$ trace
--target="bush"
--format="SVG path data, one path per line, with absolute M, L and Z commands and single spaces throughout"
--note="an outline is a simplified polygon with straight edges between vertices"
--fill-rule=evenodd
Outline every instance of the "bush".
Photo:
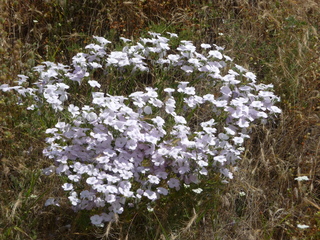
M 273 85 L 257 84 L 255 75 L 239 65 L 233 63 L 231 58 L 223 54 L 223 48 L 215 45 L 203 44 L 198 51 L 192 42 L 183 40 L 177 43 L 177 34 L 169 33 L 171 39 L 150 32 L 151 38 L 141 38 L 135 45 L 128 39 L 122 38 L 124 45 L 120 50 L 111 51 L 108 47 L 111 42 L 102 37 L 94 37 L 96 42 L 85 46 L 86 51 L 75 56 L 70 66 L 48 62 L 34 68 L 30 75 L 31 80 L 36 79 L 32 88 L 26 86 L 29 80 L 26 75 L 19 75 L 18 86 L 11 87 L 5 84 L 0 87 L 3 91 L 14 89 L 22 100 L 33 103 L 27 109 L 41 113 L 52 110 L 57 117 L 55 126 L 46 130 L 48 147 L 44 151 L 44 155 L 54 160 L 55 165 L 43 170 L 48 175 L 54 171 L 67 179 L 62 187 L 69 195 L 69 199 L 74 210 L 92 210 L 91 223 L 100 226 L 105 222 L 113 221 L 116 214 L 121 214 L 126 206 L 130 207 L 144 200 L 154 201 L 174 190 L 179 190 L 182 184 L 196 185 L 214 172 L 220 173 L 227 179 L 233 176 L 228 167 L 236 163 L 244 151 L 243 142 L 249 137 L 251 125 L 260 122 L 265 123 L 268 117 L 282 111 L 273 104 L 280 99 L 272 93 Z M 46 205 L 58 204 L 54 198 L 47 200 Z M 145 89 L 137 91 L 133 90 L 138 87 Z M 177 46 L 171 49 L 169 43 Z M 151 77 L 153 81 L 147 81 Z

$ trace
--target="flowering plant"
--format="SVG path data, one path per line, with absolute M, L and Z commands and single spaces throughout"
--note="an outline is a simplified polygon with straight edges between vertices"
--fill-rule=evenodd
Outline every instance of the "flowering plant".
M 48 147 L 44 151 L 44 155 L 54 160 L 55 166 L 43 170 L 48 174 L 54 170 L 60 175 L 66 176 L 68 180 L 62 187 L 69 195 L 69 199 L 74 209 L 100 209 L 101 213 L 91 217 L 91 222 L 99 226 L 114 219 L 115 214 L 121 214 L 126 206 L 136 204 L 143 198 L 154 201 L 174 190 L 179 190 L 182 184 L 197 184 L 212 172 L 219 172 L 228 179 L 233 177 L 228 167 L 240 159 L 245 139 L 249 137 L 249 126 L 258 121 L 265 122 L 268 116 L 282 112 L 274 103 L 280 100 L 272 91 L 273 85 L 258 84 L 253 73 L 240 66 L 233 63 L 231 58 L 223 54 L 223 48 L 208 44 L 201 44 L 199 51 L 190 41 L 180 41 L 175 49 L 170 49 L 169 40 L 178 36 L 169 32 L 170 39 L 158 34 L 150 32 L 151 38 L 142 38 L 135 44 L 124 38 L 125 45 L 120 51 L 110 51 L 111 42 L 102 37 L 94 37 L 96 42 L 85 46 L 85 52 L 75 55 L 70 66 L 48 62 L 33 69 L 37 79 L 33 88 L 24 87 L 28 77 L 20 74 L 17 86 L 0 85 L 1 91 L 16 90 L 24 100 L 30 95 L 34 104 L 27 108 L 31 110 L 39 110 L 48 105 L 60 115 L 55 126 L 46 130 Z M 159 77 L 171 79 L 167 86 L 158 79 L 156 86 L 148 86 L 142 91 L 134 91 L 127 96 L 111 94 L 111 85 L 107 86 L 103 80 L 94 80 L 94 73 L 99 70 L 103 76 L 113 76 L 113 81 L 121 81 L 125 78 L 133 82 L 138 80 L 142 73 L 147 72 L 155 78 Z M 77 85 L 89 84 L 91 93 L 86 101 L 79 101 L 71 98 Z M 49 199 L 46 204 L 55 204 L 54 199 Z

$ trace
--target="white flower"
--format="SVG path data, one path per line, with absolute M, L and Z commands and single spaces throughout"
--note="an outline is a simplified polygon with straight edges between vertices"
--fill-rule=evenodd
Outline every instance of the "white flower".
M 153 208 L 149 205 L 148 204 L 147 209 L 149 212 L 153 212 L 154 210 L 154 208 Z
M 33 110 L 37 107 L 33 104 L 31 106 L 27 107 L 27 110 Z
M 199 194 L 204 190 L 200 188 L 196 188 L 198 189 L 192 189 L 192 191 L 198 194 Z
M 304 224 L 298 224 L 297 227 L 301 229 L 305 229 L 309 228 L 309 226 Z
M 169 34 L 171 38 L 173 37 L 177 38 L 179 36 L 177 34 L 169 32 L 166 33 Z
M 302 181 L 306 181 L 311 180 L 307 177 L 309 176 L 300 176 L 296 178 L 293 180 Z
M 101 44 L 103 45 L 101 46 L 107 45 L 105 44 L 112 43 L 106 39 L 102 37 L 97 36 L 92 36 Z
M 76 192 L 71 192 L 68 198 L 73 206 L 77 206 L 81 201 L 82 200 L 78 199 L 77 194 Z
M 239 194 L 240 197 L 242 197 L 246 196 L 246 193 L 244 191 L 240 191 Z
M 123 37 L 120 37 L 120 41 L 121 39 L 125 44 L 127 42 L 131 42 L 131 40 Z

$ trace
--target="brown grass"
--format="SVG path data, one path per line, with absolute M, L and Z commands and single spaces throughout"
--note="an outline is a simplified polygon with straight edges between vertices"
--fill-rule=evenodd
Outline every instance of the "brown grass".
M 0 6 L 0 83 L 12 84 L 18 74 L 28 72 L 30 68 L 45 60 L 57 61 L 68 63 L 73 54 L 90 41 L 92 35 L 102 35 L 116 42 L 120 36 L 135 38 L 149 30 L 173 31 L 197 43 L 206 42 L 225 46 L 228 55 L 235 57 L 235 61 L 255 71 L 262 82 L 274 84 L 277 93 L 282 99 L 281 106 L 283 114 L 265 127 L 252 127 L 252 137 L 246 144 L 248 149 L 237 167 L 234 179 L 226 186 L 208 185 L 203 196 L 194 197 L 188 192 L 183 196 L 175 195 L 156 206 L 154 214 L 141 210 L 120 217 L 118 222 L 99 230 L 92 228 L 86 221 L 88 213 L 72 213 L 60 188 L 61 179 L 53 176 L 49 177 L 40 175 L 38 170 L 52 163 L 42 157 L 44 129 L 51 124 L 49 115 L 44 122 L 34 122 L 29 114 L 20 106 L 15 105 L 16 99 L 6 93 L 0 93 L 0 239 L 204 239 L 319 239 L 320 235 L 320 82 L 320 48 L 319 43 L 320 3 L 315 0 L 274 0 L 182 1 L 178 0 L 156 1 L 132 1 L 90 0 L 80 4 L 79 1 L 16 1 L 2 0 Z M 58 196 L 62 198 L 61 208 L 43 207 L 44 201 L 51 196 Z M 293 179 L 299 176 L 308 176 L 311 181 L 299 182 Z M 296 224 L 306 224 L 310 226 L 307 230 L 298 229 Z

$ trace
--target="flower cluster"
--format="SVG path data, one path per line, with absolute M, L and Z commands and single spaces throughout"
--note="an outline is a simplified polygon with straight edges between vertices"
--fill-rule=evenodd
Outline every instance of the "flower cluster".
M 189 41 L 181 41 L 177 49 L 171 49 L 169 44 L 170 40 L 157 33 L 150 33 L 151 38 L 142 38 L 135 44 L 123 38 L 125 45 L 121 51 L 112 51 L 108 50 L 109 41 L 102 37 L 94 37 L 97 42 L 87 45 L 85 53 L 77 53 L 70 66 L 48 62 L 33 69 L 39 76 L 34 88 L 24 88 L 27 76 L 19 75 L 18 86 L 11 87 L 7 85 L 0 86 L 4 92 L 14 88 L 22 97 L 29 95 L 33 97 L 35 104 L 28 109 L 40 108 L 44 104 L 48 104 L 56 111 L 63 112 L 65 117 L 58 120 L 55 126 L 46 130 L 48 147 L 44 151 L 44 155 L 54 160 L 56 173 L 66 176 L 68 180 L 62 187 L 69 195 L 69 200 L 75 209 L 100 209 L 102 213 L 91 217 L 91 222 L 97 226 L 113 220 L 115 215 L 123 212 L 125 206 L 136 204 L 143 198 L 154 201 L 174 190 L 179 190 L 183 184 L 197 184 L 212 171 L 219 172 L 227 178 L 233 178 L 228 168 L 240 158 L 245 139 L 249 137 L 249 126 L 256 121 L 265 121 L 269 116 L 282 111 L 273 104 L 280 100 L 272 91 L 273 85 L 256 84 L 256 76 L 251 72 L 238 65 L 232 63 L 231 58 L 223 54 L 222 48 L 215 45 L 201 44 L 200 51 Z M 166 72 L 168 76 L 179 75 L 181 79 L 192 79 L 198 84 L 188 81 L 172 81 L 171 85 L 159 89 L 147 86 L 143 91 L 137 91 L 125 96 L 117 96 L 105 93 L 100 86 L 104 83 L 92 79 L 94 70 L 100 69 L 107 74 L 113 70 L 120 70 L 124 74 L 131 76 L 138 72 L 152 71 L 150 64 L 155 69 Z M 93 88 L 90 104 L 79 104 L 67 102 L 73 81 L 81 85 L 85 81 Z M 194 113 L 201 109 L 207 113 L 195 121 Z M 172 39 L 178 36 L 172 33 L 168 33 Z M 52 166 L 44 171 L 52 172 Z M 53 204 L 57 205 L 53 199 L 49 199 Z

